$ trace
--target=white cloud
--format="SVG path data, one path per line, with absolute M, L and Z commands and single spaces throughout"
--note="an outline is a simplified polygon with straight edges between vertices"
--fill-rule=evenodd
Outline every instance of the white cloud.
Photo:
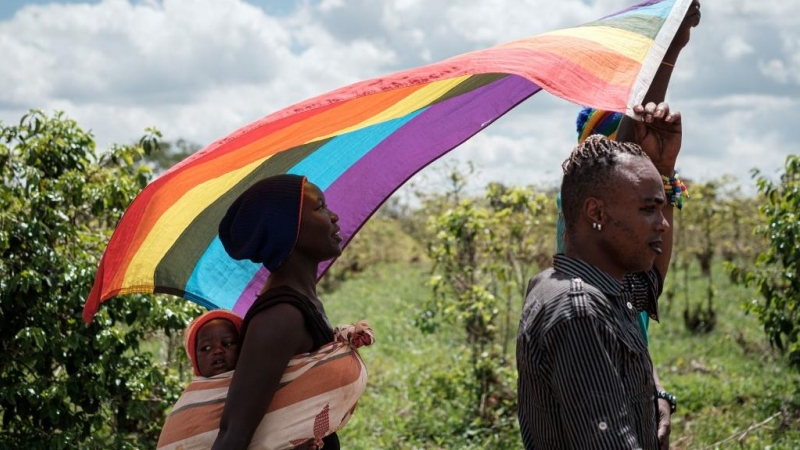
M 0 70 L 0 85 L 11 87 L 0 91 L 0 118 L 13 121 L 28 108 L 64 109 L 81 124 L 94 130 L 101 144 L 135 139 L 146 126 L 156 125 L 170 138 L 182 137 L 206 144 L 249 122 L 287 105 L 378 73 L 383 65 L 392 61 L 393 52 L 362 39 L 343 44 L 334 40 L 322 26 L 267 16 L 261 9 L 239 0 L 168 0 L 133 4 L 125 0 L 106 0 L 96 5 L 49 5 L 24 7 L 10 20 L 0 24 L 0 53 L 4 54 L 4 66 L 14 70 Z
M 760 0 L 756 2 L 749 0 L 731 0 L 716 2 L 712 2 L 705 0 L 703 3 L 703 8 L 712 8 L 722 14 L 726 15 L 743 17 L 755 20 L 762 20 L 766 18 L 776 24 L 793 23 L 797 23 L 800 19 L 800 3 L 792 1 L 778 0 Z
M 779 83 L 784 84 L 790 83 L 800 85 L 800 31 L 794 30 L 790 31 L 783 31 L 781 36 L 782 44 L 782 56 L 768 61 L 759 61 L 759 69 L 763 75 Z
M 9 61 L 20 69 L 16 74 L 24 79 L 46 79 L 41 95 L 58 98 L 74 98 L 84 102 L 117 103 L 121 101 L 142 101 L 141 94 L 147 94 L 145 100 L 182 102 L 191 99 L 199 90 L 221 84 L 259 81 L 275 76 L 274 67 L 288 43 L 288 35 L 276 20 L 262 14 L 259 9 L 236 1 L 197 1 L 167 0 L 162 4 L 145 3 L 133 5 L 123 0 L 108 0 L 96 5 L 61 5 L 31 6 L 20 11 L 11 22 L 2 25 L 3 47 L 17 54 L 25 54 L 25 48 L 34 48 L 38 54 L 33 57 L 39 64 L 25 66 L 24 61 Z
M 766 175 L 773 176 L 782 165 L 789 153 L 798 153 L 800 149 L 793 138 L 793 129 L 800 106 L 800 99 L 765 95 L 732 95 L 711 100 L 704 99 L 687 102 L 684 109 L 685 131 L 684 147 L 680 160 L 684 173 L 695 179 L 717 178 L 724 174 L 733 174 L 752 188 L 750 170 L 757 167 L 763 170 Z
M 322 11 L 328 11 L 344 7 L 345 5 L 344 0 L 322 0 L 319 5 L 319 9 Z
M 790 79 L 790 72 L 789 70 L 781 59 L 775 59 L 765 62 L 760 60 L 758 66 L 763 75 L 779 83 L 786 84 Z
M 741 59 L 743 56 L 754 53 L 753 47 L 749 44 L 740 36 L 729 36 L 724 42 L 722 50 L 724 55 L 727 60 L 734 61 Z
M 467 0 L 456 2 L 434 2 L 418 0 L 331 0 L 295 3 L 295 9 L 275 18 L 243 0 L 104 0 L 95 4 L 54 4 L 25 6 L 0 24 L 0 49 L 4 64 L 0 74 L 0 119 L 15 123 L 28 108 L 61 109 L 97 134 L 99 145 L 135 140 L 146 126 L 158 126 L 168 139 L 184 138 L 205 145 L 275 110 L 343 85 L 553 29 L 593 20 L 630 5 L 630 0 L 565 0 L 554 2 L 535 0 Z M 769 172 L 780 166 L 787 153 L 800 153 L 790 117 L 800 117 L 800 37 L 800 2 L 777 0 L 734 0 L 703 3 L 703 22 L 682 55 L 673 77 L 669 99 L 686 117 L 685 154 L 680 158 L 688 177 L 715 177 L 730 171 L 747 181 L 750 167 L 758 166 Z M 574 144 L 574 118 L 578 108 L 541 92 L 444 159 L 471 159 L 480 166 L 479 181 L 501 181 L 520 184 L 557 182 L 560 164 Z

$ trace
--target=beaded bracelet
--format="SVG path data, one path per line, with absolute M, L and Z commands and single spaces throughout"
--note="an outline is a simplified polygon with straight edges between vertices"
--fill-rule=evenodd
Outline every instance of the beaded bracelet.
M 675 171 L 672 177 L 667 177 L 666 175 L 662 175 L 662 179 L 664 184 L 665 192 L 671 204 L 675 206 L 679 209 L 682 209 L 684 198 L 688 198 L 689 196 L 688 190 L 685 185 L 681 180 L 677 171 Z
M 657 399 L 664 399 L 669 403 L 670 407 L 670 413 L 672 414 L 676 412 L 677 406 L 677 400 L 675 396 L 666 391 L 657 391 L 656 396 Z

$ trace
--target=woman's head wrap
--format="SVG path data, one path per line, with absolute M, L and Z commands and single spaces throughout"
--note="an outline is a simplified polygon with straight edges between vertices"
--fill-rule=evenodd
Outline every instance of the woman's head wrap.
M 256 183 L 239 196 L 229 208 L 219 225 L 219 238 L 228 255 L 237 260 L 245 259 L 262 264 L 270 271 L 277 269 L 290 255 L 297 240 L 302 210 L 303 192 L 306 178 L 298 175 L 283 174 L 267 178 Z
M 613 140 L 616 138 L 616 133 L 623 115 L 617 112 L 598 110 L 588 107 L 584 107 L 580 112 L 576 121 L 576 125 L 578 136 L 578 142 L 581 143 L 589 136 L 595 134 L 601 134 Z
M 242 322 L 242 318 L 231 311 L 219 309 L 207 312 L 196 318 L 189 324 L 184 333 L 184 343 L 187 354 L 192 364 L 194 373 L 197 377 L 201 375 L 197 364 L 196 349 L 197 335 L 202 326 L 211 321 L 217 319 L 222 319 L 230 321 L 234 326 L 238 335 L 241 329 Z

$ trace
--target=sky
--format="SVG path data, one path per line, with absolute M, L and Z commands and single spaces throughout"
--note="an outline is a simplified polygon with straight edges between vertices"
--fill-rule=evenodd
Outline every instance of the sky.
M 58 0 L 0 0 L 0 122 L 15 123 L 31 107 L 50 112 L 61 110 L 95 135 L 99 148 L 136 141 L 148 126 L 156 126 L 167 140 L 183 139 L 205 146 L 243 126 L 284 107 L 350 83 L 442 60 L 452 56 L 540 33 L 592 21 L 633 4 L 636 0 L 474 0 L 452 1 L 394 0 Z M 752 192 L 751 168 L 770 176 L 779 173 L 787 155 L 800 153 L 796 129 L 800 124 L 800 0 L 702 0 L 702 21 L 677 63 L 667 98 L 673 108 L 681 110 L 684 120 L 684 142 L 678 165 L 684 177 L 702 181 L 731 174 Z M 560 165 L 575 144 L 575 118 L 579 107 L 542 91 L 422 173 L 422 179 L 445 166 L 471 161 L 479 171 L 472 178 L 475 187 L 494 180 L 510 184 L 557 185 Z

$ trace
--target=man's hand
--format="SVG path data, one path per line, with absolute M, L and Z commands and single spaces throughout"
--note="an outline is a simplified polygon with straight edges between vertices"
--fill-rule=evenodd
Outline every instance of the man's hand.
M 633 129 L 629 140 L 641 146 L 644 151 L 650 158 L 660 173 L 671 176 L 681 147 L 682 135 L 682 122 L 680 112 L 676 111 L 672 112 L 666 102 L 657 103 L 651 102 L 644 105 L 638 105 L 633 108 L 634 112 L 642 117 L 640 121 L 631 120 L 629 126 Z
M 658 405 L 658 434 L 659 450 L 669 450 L 669 438 L 671 431 L 671 421 L 670 404 L 664 399 L 659 398 L 657 403 Z

